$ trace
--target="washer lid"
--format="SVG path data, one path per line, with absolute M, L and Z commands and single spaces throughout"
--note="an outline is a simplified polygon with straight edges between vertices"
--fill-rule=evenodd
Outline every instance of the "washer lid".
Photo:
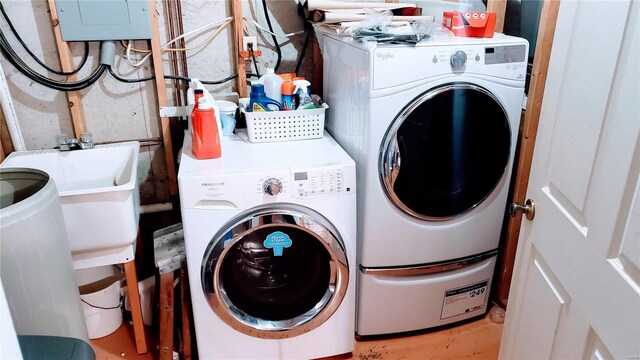
M 428 91 L 410 102 L 395 119 L 387 131 L 381 147 L 379 165 L 381 183 L 390 201 L 407 214 L 423 220 L 447 220 L 471 210 L 487 198 L 502 178 L 509 160 L 511 143 L 511 132 L 506 112 L 495 96 L 483 87 L 468 83 L 455 83 L 444 85 Z
M 347 259 L 342 241 L 333 227 L 319 214 L 303 207 L 289 204 L 277 204 L 269 207 L 259 206 L 233 219 L 215 236 L 205 252 L 201 275 L 204 292 L 213 311 L 230 326 L 248 335 L 263 338 L 280 338 L 296 336 L 318 327 L 333 315 L 341 303 L 346 293 L 349 278 Z

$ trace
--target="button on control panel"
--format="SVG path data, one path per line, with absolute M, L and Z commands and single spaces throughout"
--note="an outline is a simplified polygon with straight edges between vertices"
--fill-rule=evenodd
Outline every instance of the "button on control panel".
M 263 184 L 262 189 L 264 194 L 270 196 L 276 196 L 280 194 L 282 192 L 283 188 L 283 184 L 281 180 L 277 178 L 273 177 L 271 177 L 264 181 Z
M 301 198 L 320 197 L 328 195 L 340 193 L 344 191 L 344 184 L 343 169 L 340 167 L 328 167 L 326 168 L 310 171 L 299 171 L 293 173 L 292 185 L 293 196 L 297 198 Z

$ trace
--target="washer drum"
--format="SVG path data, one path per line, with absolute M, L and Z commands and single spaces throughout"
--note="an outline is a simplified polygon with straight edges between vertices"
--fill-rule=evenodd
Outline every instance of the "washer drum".
M 0 169 L 0 275 L 14 323 L 17 335 L 43 335 L 69 337 L 89 341 L 74 271 L 73 264 L 57 190 L 54 181 L 46 173 L 39 170 L 22 168 Z

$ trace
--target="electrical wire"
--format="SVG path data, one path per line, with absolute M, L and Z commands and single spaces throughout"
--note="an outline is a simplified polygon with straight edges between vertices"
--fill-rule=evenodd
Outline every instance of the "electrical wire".
M 256 62 L 255 54 L 253 50 L 253 46 L 250 42 L 248 45 L 249 50 L 252 60 L 253 61 L 257 76 L 260 77 L 260 73 L 258 67 L 257 60 Z
M 297 62 L 295 69 L 295 74 L 299 74 L 300 70 L 308 45 L 309 42 L 312 34 L 311 30 L 307 30 L 307 32 L 303 46 L 300 53 L 299 54 Z
M 282 57 L 280 46 L 277 40 L 275 35 L 273 33 L 273 29 L 267 7 L 266 0 L 262 0 L 262 3 L 265 16 L 268 26 L 269 29 L 276 48 L 277 58 L 276 64 L 275 65 L 274 70 L 276 73 L 280 65 Z
M 81 90 L 95 83 L 102 75 L 106 69 L 106 65 L 102 64 L 95 68 L 91 74 L 86 78 L 82 80 L 70 82 L 65 82 L 52 79 L 36 72 L 26 64 L 14 50 L 8 42 L 3 31 L 0 30 L 0 49 L 10 63 L 23 74 L 32 80 L 42 85 L 56 90 L 65 91 L 76 91 Z
M 112 77 L 118 81 L 125 83 L 138 83 L 148 81 L 155 80 L 155 76 L 146 77 L 144 78 L 132 79 L 124 78 L 119 75 L 115 72 L 111 66 L 107 66 L 107 70 Z M 226 78 L 219 80 L 200 80 L 201 84 L 213 85 L 217 85 L 222 84 L 237 78 L 237 73 Z M 181 76 L 169 75 L 164 75 L 164 79 L 176 80 L 181 81 L 190 82 L 191 78 Z M 255 74 L 246 74 L 249 76 L 255 76 Z
M 165 52 L 168 51 L 184 51 L 190 49 L 169 49 L 168 46 L 183 38 L 200 32 L 206 30 L 219 24 L 224 23 L 225 24 L 220 25 L 210 40 L 205 41 L 205 43 L 212 41 L 219 33 L 225 27 L 234 19 L 232 17 L 228 17 L 213 21 L 181 35 L 171 40 L 162 46 L 161 45 L 161 50 Z M 151 51 L 149 50 L 133 49 L 135 48 L 130 47 L 131 43 L 130 41 L 127 47 L 126 58 L 130 65 L 134 67 L 139 67 L 151 57 Z M 138 52 L 146 54 L 139 62 L 135 63 L 131 60 L 130 55 L 130 51 Z M 207 44 L 202 45 L 203 46 Z
M 290 33 L 282 34 L 278 34 L 273 32 L 268 29 L 267 29 L 262 26 L 256 21 L 255 20 L 244 17 L 243 20 L 248 21 L 254 24 L 255 27 L 265 32 L 277 37 L 286 37 L 286 38 L 305 33 L 307 31 L 303 30 L 299 31 Z
M 56 70 L 48 66 L 33 53 L 23 40 L 15 28 L 12 22 L 8 16 L 1 1 L 0 1 L 0 11 L 2 15 L 6 21 L 11 31 L 14 35 L 25 51 L 41 66 L 47 70 L 55 74 L 63 76 L 74 75 L 85 65 L 88 58 L 89 52 L 89 46 L 88 42 L 84 41 L 84 51 L 83 56 L 79 64 L 74 70 L 67 72 L 59 70 Z

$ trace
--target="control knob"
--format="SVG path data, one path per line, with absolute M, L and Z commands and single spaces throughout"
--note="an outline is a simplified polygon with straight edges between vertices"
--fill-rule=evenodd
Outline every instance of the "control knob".
M 466 64 L 467 58 L 467 56 L 465 52 L 459 50 L 457 51 L 451 55 L 450 62 L 451 68 L 454 72 L 455 71 L 463 70 Z
M 276 196 L 282 192 L 283 185 L 282 183 L 279 179 L 275 178 L 268 178 L 263 184 L 263 190 L 264 194 L 271 196 Z

